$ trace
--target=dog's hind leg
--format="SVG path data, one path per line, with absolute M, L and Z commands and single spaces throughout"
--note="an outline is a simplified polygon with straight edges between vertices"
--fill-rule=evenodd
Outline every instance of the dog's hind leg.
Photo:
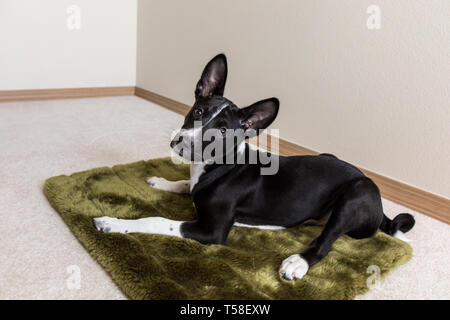
M 358 239 L 370 237 L 375 234 L 383 219 L 383 213 L 380 194 L 376 185 L 369 178 L 361 178 L 352 181 L 346 186 L 345 190 L 335 204 L 329 219 L 319 237 L 314 240 L 305 251 L 299 254 L 295 254 L 285 259 L 282 263 L 279 272 L 281 276 L 288 280 L 298 279 L 303 277 L 311 266 L 318 262 L 327 255 L 333 244 L 339 237 L 345 234 Z
M 177 193 L 190 193 L 190 189 L 191 181 L 189 180 L 170 181 L 160 177 L 151 177 L 147 179 L 147 183 L 148 183 L 150 187 L 161 190 Z

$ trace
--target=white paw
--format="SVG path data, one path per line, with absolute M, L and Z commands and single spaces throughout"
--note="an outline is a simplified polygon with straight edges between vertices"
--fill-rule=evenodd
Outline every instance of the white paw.
M 165 190 L 165 187 L 167 187 L 167 180 L 163 178 L 153 176 L 155 177 L 149 177 L 147 180 L 147 184 L 149 184 L 149 186 L 157 189 L 161 189 Z
M 308 272 L 309 266 L 306 260 L 302 258 L 299 254 L 294 254 L 284 260 L 281 265 L 279 271 L 280 276 L 288 280 L 300 279 Z
M 148 183 L 150 187 L 161 190 L 170 192 L 181 193 L 189 193 L 190 185 L 190 180 L 170 181 L 160 177 L 151 177 L 147 179 L 147 183 Z
M 106 233 L 111 233 L 109 232 L 118 233 L 128 233 L 128 231 L 122 220 L 116 218 L 108 217 L 104 216 L 106 217 L 94 218 L 94 224 L 97 230 Z

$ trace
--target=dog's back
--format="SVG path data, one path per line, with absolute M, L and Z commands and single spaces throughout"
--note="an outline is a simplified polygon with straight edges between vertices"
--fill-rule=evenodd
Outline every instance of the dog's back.
M 234 190 L 221 190 L 224 197 L 238 193 L 242 199 L 236 209 L 236 220 L 241 223 L 289 226 L 296 225 L 309 219 L 319 219 L 329 211 L 343 186 L 352 180 L 364 177 L 363 173 L 358 169 L 350 164 L 329 155 L 320 155 L 318 156 L 303 156 L 279 157 L 279 168 L 277 173 L 273 175 L 261 175 L 259 165 L 255 164 L 242 165 L 220 182 L 220 186 L 228 186 Z

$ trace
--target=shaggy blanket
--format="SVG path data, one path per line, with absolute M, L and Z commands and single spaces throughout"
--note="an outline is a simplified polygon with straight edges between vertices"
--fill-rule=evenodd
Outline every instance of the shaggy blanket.
M 49 201 L 81 243 L 109 274 L 125 294 L 132 299 L 351 299 L 368 291 L 379 269 L 381 279 L 396 267 L 408 261 L 412 254 L 412 248 L 406 243 L 380 232 L 370 239 L 356 240 L 344 235 L 335 242 L 329 254 L 321 261 L 312 267 L 303 279 L 293 281 L 281 280 L 277 272 L 283 259 L 306 248 L 311 241 L 320 234 L 322 227 L 304 225 L 282 230 L 264 230 L 233 226 L 226 245 L 203 245 L 193 240 L 167 236 L 136 233 L 127 234 L 105 233 L 98 232 L 93 225 L 93 217 L 107 216 L 130 219 L 152 216 L 159 216 L 177 220 L 191 220 L 195 218 L 192 202 L 189 195 L 175 194 L 150 188 L 145 181 L 148 176 L 160 176 L 170 180 L 188 179 L 190 168 L 186 165 L 175 165 L 168 157 L 122 165 L 98 168 L 83 172 L 50 178 L 45 183 L 44 192 Z

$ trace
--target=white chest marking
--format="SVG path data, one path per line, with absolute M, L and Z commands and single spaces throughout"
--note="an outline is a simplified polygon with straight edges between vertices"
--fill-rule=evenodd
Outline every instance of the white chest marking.
M 205 172 L 204 168 L 206 165 L 206 163 L 192 163 L 190 167 L 190 174 L 191 178 L 190 189 L 192 193 L 192 191 L 194 187 L 197 183 L 201 175 Z

